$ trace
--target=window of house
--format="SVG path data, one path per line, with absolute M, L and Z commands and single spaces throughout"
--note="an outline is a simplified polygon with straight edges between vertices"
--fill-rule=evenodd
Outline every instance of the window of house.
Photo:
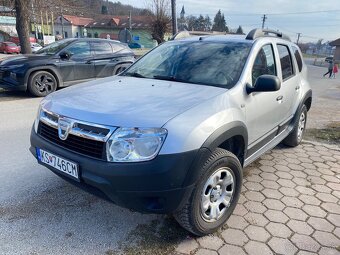
M 279 53 L 280 60 L 282 72 L 282 79 L 285 80 L 293 76 L 294 74 L 293 66 L 292 63 L 292 59 L 289 51 L 288 46 L 284 45 L 277 45 L 277 46 Z
M 296 59 L 298 66 L 299 72 L 303 71 L 302 70 L 303 64 L 302 58 L 299 51 L 297 47 L 293 46 L 292 48 L 294 52 L 294 55 Z
M 76 33 L 76 38 L 80 37 L 79 36 L 79 33 L 77 31 Z
M 68 32 L 66 31 L 63 33 L 65 34 L 64 37 L 67 38 L 68 38 Z
M 266 74 L 271 75 L 277 75 L 275 61 L 275 59 L 272 45 L 268 44 L 268 45 L 263 46 L 259 52 L 258 53 L 255 60 L 252 71 L 252 81 L 254 85 L 256 80 L 259 76 Z

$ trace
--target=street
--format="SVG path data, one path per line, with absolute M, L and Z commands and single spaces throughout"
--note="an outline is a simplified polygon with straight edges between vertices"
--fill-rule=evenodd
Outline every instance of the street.
M 251 234 L 244 238 L 244 243 L 228 243 L 227 227 L 222 234 L 223 239 L 218 233 L 211 239 L 219 244 L 212 247 L 199 240 L 192 239 L 170 216 L 156 215 L 144 215 L 127 210 L 89 194 L 69 184 L 44 167 L 39 165 L 28 150 L 30 133 L 40 99 L 31 97 L 24 93 L 6 92 L 0 91 L 0 181 L 0 254 L 168 254 L 188 254 L 192 252 L 202 252 L 196 254 L 215 254 L 218 249 L 227 245 L 237 247 L 247 243 L 261 254 L 281 253 L 270 245 L 272 234 L 268 232 L 268 237 L 256 241 L 268 247 L 262 249 L 247 239 L 252 239 Z M 259 175 L 265 173 L 264 166 L 273 166 L 265 162 L 277 157 L 284 161 L 294 162 L 294 153 L 315 152 L 315 157 L 327 156 L 318 152 L 320 150 L 329 150 L 330 158 L 318 163 L 332 162 L 323 169 L 329 169 L 329 179 L 327 183 L 335 183 L 328 186 L 327 193 L 333 198 L 325 201 L 333 205 L 322 207 L 326 214 L 322 218 L 334 215 L 332 219 L 340 219 L 340 163 L 340 147 L 324 147 L 306 143 L 290 153 L 289 149 L 280 147 L 273 150 L 246 169 L 245 186 L 244 194 L 248 191 L 254 191 L 250 185 Z M 325 68 L 309 66 L 309 80 L 313 89 L 313 99 L 312 108 L 309 113 L 308 128 L 321 128 L 332 122 L 340 122 L 340 76 L 335 79 L 322 78 L 322 73 L 327 72 Z M 330 221 L 330 231 L 322 230 L 329 234 L 329 242 L 318 240 L 318 228 L 314 227 L 305 233 L 301 229 L 292 227 L 289 236 L 294 244 L 285 254 L 294 254 L 303 250 L 321 254 L 323 250 L 330 252 L 325 254 L 340 254 L 335 249 L 340 243 L 340 228 L 338 220 Z M 327 181 L 310 181 L 318 170 L 318 176 L 325 174 L 320 172 L 317 160 L 309 159 L 310 166 L 304 174 L 298 175 L 299 167 L 287 169 L 294 172 L 301 182 L 305 179 L 312 183 L 299 185 L 301 186 L 325 185 Z M 312 236 L 314 247 L 299 245 L 308 242 L 300 241 L 300 235 Z M 242 226 L 246 213 L 238 213 L 239 218 L 231 218 L 231 221 L 238 219 L 235 224 Z M 234 232 L 230 229 L 230 235 L 235 237 L 248 227 L 249 223 L 244 224 L 244 228 Z M 284 176 L 273 180 L 288 185 Z M 265 222 L 278 222 L 268 216 Z M 271 209 L 280 211 L 288 205 Z M 312 216 L 308 214 L 302 221 L 308 221 Z M 246 206 L 240 205 L 241 209 L 253 211 Z M 302 200 L 301 208 L 310 202 Z M 219 250 L 219 254 L 229 254 L 226 247 L 224 253 Z M 242 252 L 252 253 L 247 249 L 242 247 Z M 282 187 L 269 187 L 277 191 Z M 279 157 L 281 152 L 288 157 Z M 256 212 L 266 215 L 262 210 Z

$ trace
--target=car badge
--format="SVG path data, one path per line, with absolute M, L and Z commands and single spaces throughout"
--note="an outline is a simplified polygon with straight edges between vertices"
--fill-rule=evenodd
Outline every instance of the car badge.
M 66 140 L 70 131 L 71 131 L 73 124 L 71 120 L 64 118 L 59 118 L 58 121 L 58 135 L 61 140 Z

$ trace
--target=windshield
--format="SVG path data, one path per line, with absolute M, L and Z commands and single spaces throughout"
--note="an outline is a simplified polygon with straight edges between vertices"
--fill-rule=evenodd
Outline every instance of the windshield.
M 227 88 L 233 87 L 237 82 L 240 76 L 251 47 L 250 43 L 230 42 L 206 42 L 202 41 L 192 42 L 182 42 L 179 41 L 175 42 L 170 42 L 163 44 L 145 56 L 128 69 L 123 75 L 144 78 L 167 80 L 216 86 Z
M 60 50 L 64 48 L 68 45 L 74 41 L 72 40 L 60 40 L 62 41 L 57 41 L 48 45 L 45 47 L 36 52 L 36 54 L 46 54 L 53 55 L 60 51 Z

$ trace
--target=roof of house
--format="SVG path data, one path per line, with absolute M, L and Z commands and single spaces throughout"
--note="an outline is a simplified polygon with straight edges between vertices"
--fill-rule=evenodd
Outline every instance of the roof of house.
M 336 40 L 329 43 L 331 46 L 340 46 L 340 38 Z
M 84 26 L 94 21 L 93 20 L 92 18 L 81 17 L 68 15 L 63 15 L 64 19 L 65 19 L 71 23 L 72 25 L 77 26 Z
M 91 22 L 86 25 L 86 26 L 91 27 L 101 27 L 106 28 L 104 27 L 124 28 L 128 28 L 129 26 L 129 17 L 127 16 L 119 16 L 101 15 L 96 18 Z M 151 28 L 152 18 L 148 16 L 133 16 L 131 20 L 131 27 L 135 29 L 146 29 Z

